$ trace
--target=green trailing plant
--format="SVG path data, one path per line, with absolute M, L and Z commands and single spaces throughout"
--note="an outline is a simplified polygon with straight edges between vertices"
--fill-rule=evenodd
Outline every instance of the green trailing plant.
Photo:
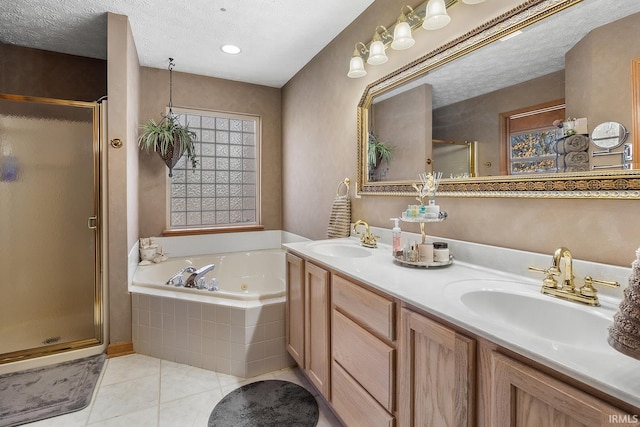
M 159 123 L 152 119 L 141 125 L 142 132 L 138 138 L 138 143 L 139 147 L 147 152 L 155 151 L 163 158 L 170 170 L 170 177 L 172 168 L 182 155 L 186 154 L 194 169 L 197 165 L 197 156 L 195 152 L 194 141 L 197 135 L 186 126 L 182 126 L 179 122 L 176 116 L 171 115 L 165 116 Z
M 376 134 L 372 132 L 369 133 L 368 154 L 368 163 L 370 168 L 373 169 L 378 166 L 379 160 L 384 160 L 388 164 L 390 164 L 392 158 L 394 147 L 386 142 L 380 141 Z

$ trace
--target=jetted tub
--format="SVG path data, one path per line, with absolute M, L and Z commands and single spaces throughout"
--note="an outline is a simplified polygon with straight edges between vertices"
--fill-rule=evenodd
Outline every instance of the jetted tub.
M 249 301 L 283 297 L 285 293 L 285 252 L 281 249 L 262 250 L 173 258 L 163 262 L 146 266 L 139 266 L 134 273 L 132 284 L 134 288 L 138 286 L 198 295 L 204 298 L 211 297 L 225 299 Z M 218 280 L 219 291 L 210 291 L 206 289 L 188 288 L 166 284 L 168 280 L 186 267 L 193 267 L 197 269 L 210 264 L 215 264 L 215 268 L 204 276 L 208 283 L 213 278 Z M 189 274 L 184 272 L 183 276 L 186 281 Z
M 286 350 L 285 337 L 285 251 L 279 248 L 255 250 L 171 258 L 161 263 L 136 267 L 129 287 L 132 297 L 132 335 L 134 350 L 138 353 L 242 377 L 250 377 L 292 366 L 293 362 Z M 166 285 L 168 280 L 186 267 L 200 268 L 209 264 L 215 264 L 215 268 L 204 276 L 208 283 L 214 277 L 218 282 L 219 290 L 215 291 Z M 188 273 L 183 275 L 186 282 Z

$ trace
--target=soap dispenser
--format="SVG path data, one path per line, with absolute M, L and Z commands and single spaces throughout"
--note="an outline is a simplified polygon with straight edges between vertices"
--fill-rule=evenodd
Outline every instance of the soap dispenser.
M 392 230 L 392 247 L 393 245 L 392 253 L 394 257 L 398 254 L 403 252 L 401 241 L 401 230 L 399 226 L 399 218 L 391 218 L 390 220 L 394 221 L 395 224 Z

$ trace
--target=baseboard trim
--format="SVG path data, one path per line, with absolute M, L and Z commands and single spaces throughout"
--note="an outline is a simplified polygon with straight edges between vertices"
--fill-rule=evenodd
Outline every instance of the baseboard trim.
M 107 348 L 107 352 L 106 353 L 108 358 L 117 357 L 131 354 L 135 353 L 133 346 L 133 341 L 124 341 L 122 342 L 110 343 Z

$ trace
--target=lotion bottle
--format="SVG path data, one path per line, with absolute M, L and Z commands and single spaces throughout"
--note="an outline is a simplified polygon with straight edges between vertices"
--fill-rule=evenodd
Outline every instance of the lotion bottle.
M 395 224 L 392 230 L 392 253 L 394 257 L 398 254 L 404 252 L 401 243 L 401 230 L 399 226 L 399 218 L 392 218 L 389 220 L 395 221 Z

